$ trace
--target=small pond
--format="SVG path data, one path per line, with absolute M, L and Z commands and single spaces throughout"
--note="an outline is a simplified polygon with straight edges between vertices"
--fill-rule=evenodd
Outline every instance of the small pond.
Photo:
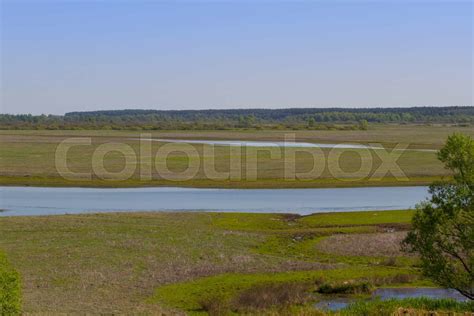
M 452 289 L 432 288 L 379 288 L 373 292 L 369 300 L 378 298 L 382 300 L 397 299 L 414 298 L 425 297 L 437 299 L 453 299 L 457 301 L 467 301 L 468 299 L 460 294 L 460 293 Z M 335 311 L 340 310 L 357 301 L 357 298 L 349 297 L 333 297 L 326 299 L 322 299 L 315 304 L 316 308 L 323 310 Z

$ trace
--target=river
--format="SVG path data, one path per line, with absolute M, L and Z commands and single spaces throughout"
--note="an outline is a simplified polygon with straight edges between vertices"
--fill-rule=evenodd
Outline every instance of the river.
M 357 188 L 301 189 L 211 189 L 160 187 L 150 188 L 115 188 L 111 189 L 101 188 L 7 187 L 0 187 L 0 216 L 42 215 L 71 214 L 98 212 L 131 211 L 213 211 L 236 212 L 277 213 L 294 213 L 302 215 L 325 212 L 372 210 L 391 210 L 412 208 L 419 202 L 425 199 L 428 195 L 427 187 L 379 187 Z

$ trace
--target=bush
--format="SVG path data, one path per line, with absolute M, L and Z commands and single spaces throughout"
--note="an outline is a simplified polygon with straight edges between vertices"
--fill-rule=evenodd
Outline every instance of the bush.
M 0 315 L 16 315 L 20 314 L 20 280 L 19 275 L 11 266 L 8 262 L 5 255 L 0 251 Z
M 343 282 L 345 283 L 332 284 L 326 283 L 319 286 L 317 292 L 321 294 L 366 294 L 372 292 L 372 285 L 368 282 L 352 283 L 354 282 Z

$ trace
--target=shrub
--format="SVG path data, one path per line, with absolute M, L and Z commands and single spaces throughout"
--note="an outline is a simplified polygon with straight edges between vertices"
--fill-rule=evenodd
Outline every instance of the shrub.
M 16 315 L 20 314 L 20 282 L 19 275 L 10 265 L 7 260 L 5 255 L 0 251 L 0 315 Z
M 372 285 L 368 282 L 362 282 L 358 283 L 350 282 L 346 282 L 342 283 L 332 284 L 327 283 L 323 284 L 318 288 L 317 292 L 321 294 L 364 294 L 372 292 Z

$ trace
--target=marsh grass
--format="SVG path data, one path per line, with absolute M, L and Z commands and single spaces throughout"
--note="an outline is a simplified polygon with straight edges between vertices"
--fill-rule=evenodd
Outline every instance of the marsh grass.
M 193 313 L 202 310 L 202 304 L 207 297 L 217 295 L 232 299 L 247 289 L 270 283 L 311 283 L 315 285 L 323 278 L 326 283 L 339 283 L 350 280 L 370 282 L 375 277 L 380 285 L 390 283 L 399 275 L 420 274 L 408 261 L 399 260 L 396 267 L 376 264 L 379 258 L 365 257 L 355 259 L 317 252 L 315 246 L 319 235 L 350 234 L 377 232 L 376 225 L 402 222 L 411 216 L 412 211 L 388 211 L 326 214 L 303 217 L 275 214 L 216 213 L 120 213 L 0 218 L 0 248 L 4 249 L 12 264 L 22 277 L 23 308 L 25 313 L 59 313 L 121 314 Z M 404 286 L 425 285 L 423 279 L 399 279 Z M 209 309 L 222 309 L 209 305 Z
M 254 286 L 238 294 L 236 298 L 233 299 L 232 304 L 233 309 L 239 312 L 244 312 L 250 310 L 255 310 L 268 309 L 274 307 L 287 307 L 291 305 L 301 305 L 309 301 L 311 297 L 309 291 L 312 286 L 312 283 L 303 283 L 291 282 L 289 283 L 265 283 Z
M 167 160 L 170 171 L 165 178 L 153 169 L 152 180 L 140 180 L 138 167 L 130 179 L 118 181 L 105 180 L 95 177 L 90 180 L 66 180 L 59 175 L 55 166 L 55 150 L 61 141 L 72 136 L 92 136 L 92 145 L 72 147 L 68 155 L 68 165 L 73 172 L 90 172 L 92 168 L 91 158 L 94 151 L 99 145 L 110 142 L 120 142 L 128 144 L 137 154 L 139 150 L 139 141 L 133 139 L 139 133 L 112 131 L 90 131 L 86 132 L 60 131 L 51 132 L 45 131 L 0 131 L 0 155 L 2 167 L 0 174 L 0 184 L 5 185 L 115 187 L 162 186 L 254 188 L 304 188 L 370 186 L 409 185 L 426 185 L 449 174 L 438 160 L 434 152 L 424 152 L 408 151 L 403 153 L 399 160 L 400 167 L 408 177 L 408 181 L 400 181 L 391 174 L 374 176 L 382 161 L 372 152 L 373 169 L 368 177 L 355 181 L 346 181 L 339 179 L 329 171 L 329 165 L 334 166 L 336 161 L 326 161 L 329 150 L 324 148 L 324 156 L 317 155 L 316 163 L 310 153 L 296 152 L 296 166 L 299 173 L 311 170 L 314 163 L 327 166 L 319 178 L 312 177 L 288 181 L 285 177 L 285 159 L 271 159 L 270 152 L 246 153 L 241 155 L 242 180 L 209 179 L 203 170 L 202 161 L 196 175 L 191 179 L 182 179 L 176 174 L 187 168 L 188 159 L 178 152 L 171 153 Z M 184 138 L 245 139 L 282 141 L 285 133 L 262 132 L 250 133 L 229 132 L 223 133 L 181 133 L 153 133 L 155 138 Z M 298 141 L 341 143 L 347 141 L 358 142 L 354 135 L 347 133 L 333 135 L 316 132 L 297 133 L 296 137 Z M 221 171 L 230 171 L 229 159 L 232 155 L 226 146 L 217 146 L 214 153 L 215 169 Z M 354 152 L 342 155 L 339 162 L 342 169 L 348 172 L 357 170 L 360 166 L 359 156 Z M 124 166 L 124 159 L 120 154 L 111 153 L 106 155 L 104 163 L 108 171 L 120 171 Z M 142 161 L 143 165 L 154 164 L 155 154 L 164 143 L 153 142 L 151 155 L 148 162 Z M 419 144 L 418 147 L 436 147 L 439 141 L 427 134 L 429 143 Z M 203 144 L 193 144 L 200 158 L 204 155 Z M 246 179 L 246 175 L 256 173 L 259 178 L 255 181 Z M 367 142 L 367 135 L 359 134 L 360 142 Z M 247 165 L 247 161 L 258 159 L 257 165 Z M 372 135 L 374 140 L 381 139 L 383 133 Z M 390 148 L 393 143 L 380 141 Z M 446 129 L 443 134 L 448 134 Z
M 363 282 L 368 278 L 375 276 L 386 277 L 400 273 L 410 273 L 411 269 L 407 268 L 402 269 L 397 267 L 397 269 L 381 267 L 353 266 L 344 268 L 343 267 L 323 270 L 314 270 L 273 273 L 243 274 L 222 274 L 210 277 L 200 278 L 191 281 L 172 284 L 162 286 L 156 289 L 155 293 L 150 301 L 163 304 L 163 305 L 188 311 L 202 310 L 202 299 L 219 295 L 231 299 L 236 297 L 245 290 L 257 287 L 261 284 L 276 283 L 289 283 L 312 284 L 314 293 L 316 283 L 323 279 L 326 283 L 339 284 L 349 280 L 353 282 Z
M 267 310 L 283 310 L 287 309 L 291 306 L 302 305 L 311 300 L 310 290 L 313 284 L 309 283 L 299 283 L 295 282 L 283 283 L 267 282 L 259 284 L 253 286 L 240 292 L 232 298 L 226 297 L 222 295 L 213 295 L 202 298 L 199 302 L 202 309 L 212 316 L 224 315 L 232 313 L 241 314 L 255 314 Z

